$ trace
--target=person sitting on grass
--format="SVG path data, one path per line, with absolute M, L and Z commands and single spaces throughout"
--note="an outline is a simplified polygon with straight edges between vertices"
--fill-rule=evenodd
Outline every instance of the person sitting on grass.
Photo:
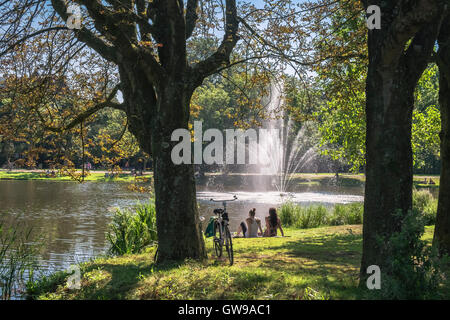
M 264 233 L 263 232 L 260 219 L 259 219 L 255 217 L 256 211 L 255 207 L 253 209 L 249 211 L 249 216 L 245 221 L 241 222 L 238 228 L 237 235 L 236 237 L 239 237 L 242 231 L 244 237 L 247 238 L 251 238 L 260 236 Z M 260 233 L 258 233 L 258 228 L 260 231 Z
M 270 208 L 269 210 L 269 214 L 270 215 L 265 218 L 266 224 L 266 229 L 264 233 L 265 238 L 266 237 L 272 237 L 277 236 L 277 229 L 280 229 L 281 235 L 284 236 L 284 233 L 281 225 L 281 221 L 278 216 L 275 208 Z

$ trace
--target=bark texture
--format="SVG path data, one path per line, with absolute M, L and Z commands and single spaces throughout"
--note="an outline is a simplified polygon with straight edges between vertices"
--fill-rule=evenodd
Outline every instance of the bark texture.
M 437 214 L 434 238 L 434 243 L 438 248 L 440 254 L 450 254 L 450 17 L 448 14 L 443 23 L 438 39 L 439 50 L 437 56 L 437 61 L 440 76 L 439 81 L 439 97 L 441 117 L 441 131 L 440 135 L 441 141 L 441 170 L 439 194 Z
M 376 238 L 383 237 L 387 239 L 395 232 L 399 231 L 402 225 L 402 218 L 412 206 L 412 159 L 411 132 L 412 112 L 414 104 L 414 90 L 418 80 L 426 67 L 431 56 L 440 24 L 439 6 L 437 1 L 417 1 L 414 6 L 408 5 L 409 1 L 364 1 L 366 6 L 374 4 L 380 6 L 382 14 L 381 30 L 370 30 L 368 36 L 369 64 L 366 85 L 366 117 L 367 122 L 366 133 L 366 174 L 363 233 L 363 253 L 360 274 L 360 285 L 364 286 L 367 278 L 367 266 L 378 265 L 382 272 L 388 270 L 389 258 Z

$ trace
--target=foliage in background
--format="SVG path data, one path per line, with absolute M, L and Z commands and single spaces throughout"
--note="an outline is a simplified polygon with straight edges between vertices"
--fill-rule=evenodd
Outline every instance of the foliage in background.
M 351 167 L 352 171 L 358 172 L 365 163 L 365 80 L 367 64 L 366 26 L 361 2 L 356 0 L 337 2 L 332 9 L 325 10 L 316 17 L 315 24 L 319 35 L 313 43 L 316 50 L 315 59 L 316 63 L 314 68 L 317 73 L 317 82 L 323 93 L 324 102 L 317 114 L 320 121 L 318 125 L 321 136 L 322 153 L 329 156 L 333 159 L 347 162 Z M 331 13 L 330 19 L 325 19 Z
M 14 296 L 18 296 L 25 287 L 26 283 L 33 280 L 35 273 L 38 268 L 37 263 L 37 259 L 39 251 L 39 247 L 33 237 L 31 228 L 21 228 L 19 224 L 7 225 L 4 221 L 0 221 L 0 299 L 7 300 Z
M 135 156 L 139 148 L 133 136 L 129 133 L 125 113 L 111 108 L 105 108 L 96 113 L 92 113 L 92 109 L 98 102 L 108 99 L 110 92 L 115 92 L 112 86 L 117 77 L 117 71 L 114 65 L 107 62 L 81 44 L 73 42 L 60 32 L 52 32 L 48 34 L 37 34 L 32 43 L 19 45 L 2 57 L 0 84 L 0 165 L 9 168 L 49 168 L 58 169 L 77 180 L 83 180 L 73 169 L 81 167 L 83 163 L 89 162 L 108 170 L 119 164 L 120 159 L 124 162 Z M 83 119 L 80 126 L 76 119 Z M 70 63 L 64 63 L 64 59 L 70 59 Z M 33 64 L 40 60 L 38 68 Z
M 216 75 L 210 76 L 205 80 L 203 85 L 196 89 L 191 100 L 191 127 L 194 121 L 203 121 L 203 130 L 214 128 L 222 129 L 239 128 L 247 129 L 251 127 L 255 128 L 261 125 L 261 121 L 267 117 L 266 108 L 268 91 L 272 77 L 266 70 L 255 65 L 247 64 L 232 67 L 221 72 L 220 76 Z
M 144 204 L 138 203 L 132 210 L 126 209 L 122 210 L 118 209 L 113 213 L 112 219 L 106 237 L 110 245 L 109 253 L 116 255 L 131 254 L 140 253 L 143 249 L 156 243 L 157 239 L 156 224 L 156 212 L 154 203 L 152 200 Z
M 317 74 L 317 85 L 324 93 L 322 108 L 317 113 L 319 121 L 318 126 L 321 136 L 321 145 L 323 154 L 329 155 L 334 159 L 342 159 L 351 166 L 352 171 L 357 172 L 361 170 L 365 164 L 365 85 L 368 60 L 365 17 L 361 1 L 357 0 L 337 1 L 333 7 L 320 9 L 313 20 L 313 28 L 318 34 L 313 43 L 315 50 L 314 70 Z M 438 96 L 438 72 L 436 64 L 430 64 L 419 81 L 415 93 L 415 107 L 413 115 L 412 140 L 414 159 L 414 168 L 416 172 L 434 174 L 439 173 L 440 167 L 439 156 L 439 144 L 440 118 Z
M 436 64 L 431 64 L 424 72 L 416 87 L 415 96 L 415 108 L 413 112 L 412 135 L 412 144 L 414 159 L 414 167 L 417 171 L 425 173 L 435 173 L 440 172 L 440 142 L 439 133 L 441 129 L 441 125 L 439 99 L 439 74 Z
M 336 173 L 342 166 L 358 172 L 365 167 L 365 80 L 367 65 L 366 29 L 361 0 L 341 1 L 327 1 L 327 5 L 315 7 L 311 2 L 302 5 L 311 8 L 300 15 L 288 15 L 283 19 L 273 14 L 279 10 L 291 10 L 287 1 L 268 2 L 265 10 L 260 10 L 249 4 L 243 4 L 242 10 L 255 19 L 250 25 L 257 29 L 264 16 L 274 22 L 266 27 L 267 36 L 281 45 L 267 48 L 268 52 L 257 50 L 257 41 L 245 43 L 232 54 L 233 66 L 207 78 L 195 92 L 191 102 L 191 120 L 202 120 L 205 130 L 209 128 L 258 127 L 267 116 L 265 99 L 271 79 L 287 79 L 286 104 L 289 114 L 299 123 L 314 119 L 314 129 L 319 132 L 313 144 L 320 144 L 323 155 L 335 161 Z M 18 75 L 12 72 L 12 65 L 26 66 L 52 54 L 62 60 L 80 47 L 69 47 L 68 39 L 55 32 L 52 43 L 60 45 L 57 52 L 52 51 L 52 46 L 43 35 L 35 37 L 35 46 L 21 46 L 8 55 L 0 71 L 4 75 L 0 82 L 0 166 L 21 168 L 54 167 L 77 180 L 82 178 L 73 170 L 86 160 L 99 168 L 114 171 L 128 162 L 133 168 L 139 159 L 149 157 L 142 152 L 127 127 L 128 123 L 123 111 L 106 108 L 91 116 L 83 123 L 83 128 L 76 126 L 65 132 L 53 132 L 47 128 L 58 128 L 69 124 L 97 101 L 105 98 L 117 76 L 117 69 L 88 50 L 76 55 L 73 65 L 63 70 L 58 70 L 58 64 L 43 65 L 37 70 L 22 68 Z M 440 168 L 439 139 L 440 122 L 438 98 L 438 74 L 436 64 L 431 64 L 417 85 L 412 133 L 415 171 L 422 173 L 438 173 Z M 294 53 L 294 42 L 302 38 L 303 29 L 314 35 L 307 47 L 305 42 L 297 49 L 304 51 L 290 57 L 294 60 L 300 57 L 306 59 L 304 66 L 314 77 L 283 72 L 276 66 L 274 52 Z M 208 29 L 204 29 L 188 42 L 188 62 L 200 61 L 213 53 L 218 45 L 218 38 Z M 271 60 L 273 64 L 264 64 L 249 57 L 249 51 Z M 302 20 L 308 28 L 295 28 L 296 19 Z M 245 28 L 241 29 L 242 34 L 250 31 Z
M 112 169 L 125 160 L 144 156 L 140 149 L 135 137 L 129 131 L 125 112 L 120 110 L 106 109 L 99 113 L 98 120 L 93 123 L 88 138 L 88 144 L 89 160 L 102 167 Z
M 441 126 L 440 111 L 436 106 L 428 106 L 425 111 L 421 112 L 416 109 L 413 112 L 412 137 L 412 143 L 414 158 L 414 168 L 421 171 L 418 172 L 431 173 L 438 172 L 440 163 L 440 141 L 439 134 Z

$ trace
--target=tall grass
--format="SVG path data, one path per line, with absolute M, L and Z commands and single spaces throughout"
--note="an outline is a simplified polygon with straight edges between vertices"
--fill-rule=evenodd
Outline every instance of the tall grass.
M 21 291 L 24 290 L 28 281 L 32 281 L 38 268 L 37 261 L 40 246 L 35 240 L 32 235 L 32 229 L 27 227 L 23 227 L 17 222 L 7 225 L 4 221 L 0 221 L 0 300 L 8 300 L 13 297 L 17 297 L 21 295 Z
M 336 204 L 332 210 L 331 214 L 328 218 L 328 224 L 335 226 L 340 225 L 363 224 L 363 203 L 352 203 L 350 204 Z
M 433 197 L 429 190 L 413 190 L 413 210 L 417 212 L 421 217 L 422 215 L 425 225 L 434 225 L 436 221 L 436 217 L 438 200 Z
M 154 202 L 152 201 L 144 204 L 138 204 L 135 206 L 133 211 L 127 209 L 123 210 L 118 209 L 114 213 L 106 235 L 106 237 L 110 244 L 109 252 L 114 255 L 132 254 L 139 253 L 146 247 L 152 245 L 157 242 L 156 221 L 156 212 Z
M 302 229 L 313 228 L 321 226 L 331 226 L 357 224 L 363 224 L 363 203 L 337 204 L 333 208 L 328 208 L 322 205 L 304 206 L 298 205 L 291 202 L 284 202 L 279 210 L 279 216 L 283 225 L 290 227 L 298 228 Z M 413 210 L 417 212 L 423 219 L 426 225 L 433 225 L 436 220 L 437 204 L 438 200 L 434 198 L 428 190 L 413 190 Z
M 336 205 L 332 208 L 328 208 L 322 205 L 315 205 L 306 207 L 294 204 L 290 202 L 284 202 L 281 207 L 279 215 L 283 225 L 296 228 L 304 229 L 330 225 L 360 224 L 362 223 L 363 206 L 362 203 L 357 203 L 342 205 Z
M 309 207 L 299 207 L 296 213 L 296 217 L 294 227 L 302 229 L 318 227 L 327 224 L 327 220 L 328 210 L 323 206 L 311 206 Z

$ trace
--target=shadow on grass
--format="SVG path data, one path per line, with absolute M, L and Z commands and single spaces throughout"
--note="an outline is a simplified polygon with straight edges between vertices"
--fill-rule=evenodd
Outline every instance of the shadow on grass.
M 83 290 L 79 291 L 74 298 L 77 299 L 126 299 L 128 295 L 137 287 L 140 280 L 158 272 L 163 273 L 179 267 L 187 262 L 172 261 L 161 264 L 155 264 L 153 260 L 154 253 L 147 253 L 142 261 L 138 263 L 119 264 L 103 263 L 97 263 L 91 264 L 82 271 L 84 277 L 89 277 L 89 273 L 97 271 L 106 272 L 109 276 L 103 281 L 93 281 L 92 285 L 83 286 Z M 160 280 L 157 277 L 157 282 Z
M 349 298 L 354 299 L 362 296 L 362 291 L 357 287 L 359 279 L 359 270 L 361 258 L 362 240 L 360 235 L 349 234 L 347 235 L 337 235 L 310 237 L 297 241 L 288 241 L 278 246 L 270 247 L 270 251 L 283 252 L 283 255 L 278 256 L 276 255 L 264 258 L 260 262 L 259 267 L 263 269 L 269 270 L 273 273 L 281 273 L 305 279 L 303 283 L 297 285 L 293 299 L 297 293 L 297 298 L 302 298 L 300 292 L 310 286 L 323 293 L 329 298 Z
M 361 235 L 347 234 L 349 235 L 334 235 L 310 237 L 297 241 L 288 241 L 279 246 L 270 248 L 271 250 L 278 251 L 288 251 L 288 255 L 295 257 L 301 257 L 309 259 L 313 259 L 322 262 L 340 261 L 342 257 L 344 259 L 357 256 L 360 257 L 362 246 L 362 240 Z
M 99 264 L 95 264 L 89 267 L 84 273 L 87 273 L 96 269 L 108 272 L 110 275 L 109 281 L 105 281 L 104 283 L 97 281 L 92 285 L 85 286 L 75 298 L 78 299 L 125 299 L 128 292 L 135 288 L 141 276 L 146 276 L 150 274 L 151 270 L 148 266 L 148 264 L 143 263 L 138 265 L 134 265 L 130 264 L 126 265 Z

